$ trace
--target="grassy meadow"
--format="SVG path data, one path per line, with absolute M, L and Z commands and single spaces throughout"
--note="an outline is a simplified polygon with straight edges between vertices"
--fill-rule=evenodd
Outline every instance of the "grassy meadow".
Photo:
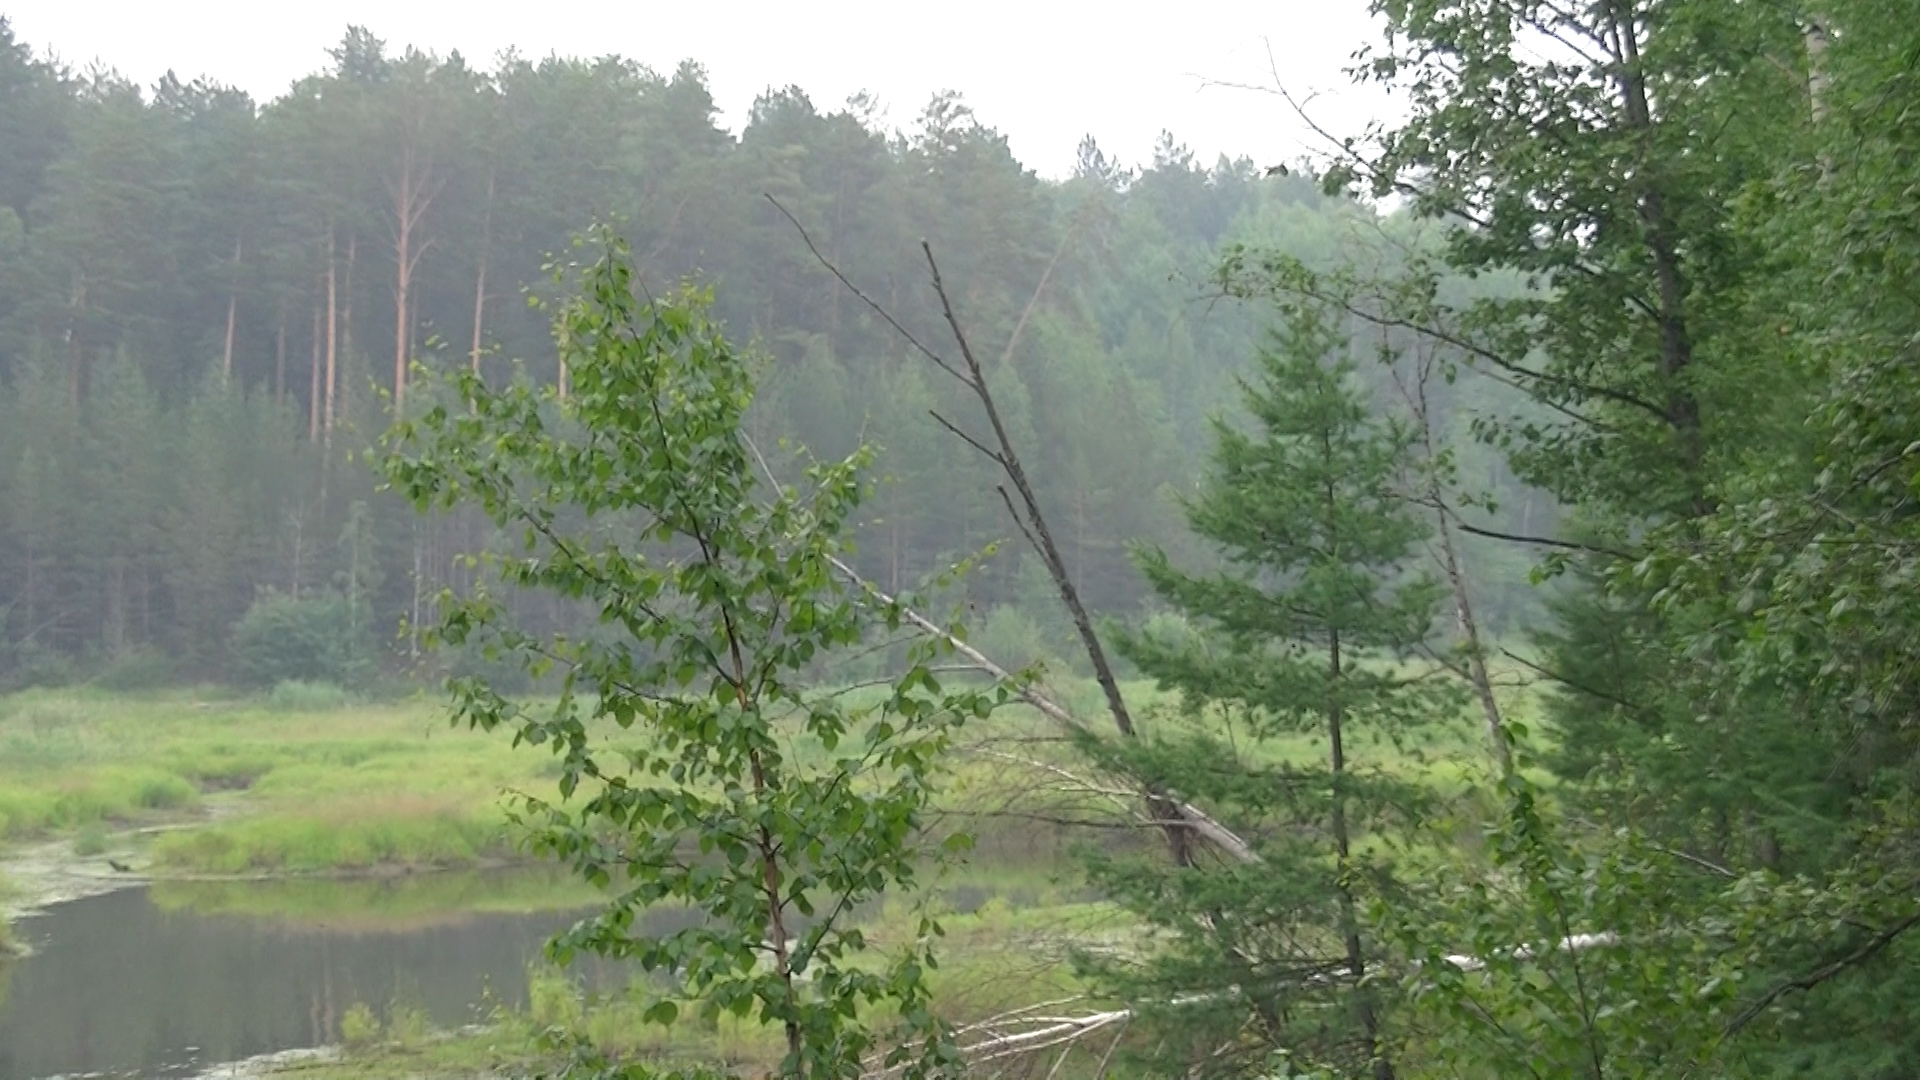
M 94 689 L 35 690 L 0 698 L 0 848 L 67 843 L 77 857 L 116 852 L 156 877 L 151 897 L 158 905 L 260 918 L 408 928 L 470 912 L 572 909 L 592 904 L 595 894 L 557 869 L 429 874 L 414 871 L 478 870 L 527 861 L 504 811 L 506 792 L 551 793 L 559 770 L 546 749 L 512 746 L 510 735 L 453 729 L 437 696 L 424 692 L 395 701 L 359 702 L 323 688 L 294 688 L 255 698 L 206 688 L 126 696 Z M 925 896 L 891 898 L 862 918 L 876 945 L 904 937 L 930 905 L 947 931 L 935 984 L 941 1009 L 958 1022 L 1077 993 L 1067 956 L 1073 948 L 1123 945 L 1137 936 L 1129 917 L 1079 884 L 1073 850 L 1079 843 L 1154 843 L 1152 837 L 1107 829 L 1075 831 L 1040 820 L 1112 809 L 1062 775 L 1078 770 L 1069 750 L 1031 710 L 1018 706 L 968 727 L 942 807 L 942 828 L 965 828 L 978 838 L 968 863 L 938 869 Z M 559 972 L 538 971 L 525 1010 L 500 1010 L 485 1031 L 426 1033 L 401 1002 L 370 1002 L 345 1025 L 350 1045 L 342 1062 L 304 1064 L 301 1072 L 361 1077 L 462 1073 L 529 1062 L 540 1031 L 589 1035 L 604 1048 L 664 1058 L 694 1056 L 747 1065 L 779 1056 L 777 1037 L 734 1019 L 664 1028 L 642 1022 L 634 999 L 592 999 Z M 1487 768 L 1477 711 L 1393 737 L 1360 735 L 1348 751 L 1355 765 L 1417 780 L 1440 796 L 1458 793 Z M 1173 698 L 1139 682 L 1126 688 L 1144 729 L 1202 724 L 1244 753 L 1275 762 L 1321 760 L 1325 744 L 1308 734 L 1249 743 L 1229 717 L 1184 717 Z M 1099 716 L 1099 694 L 1092 685 L 1057 679 L 1057 693 L 1083 715 Z M 1529 690 L 1506 691 L 1516 716 L 1537 712 Z M 825 760 L 824 752 L 800 739 L 790 752 Z M 404 891 L 382 887 L 403 872 L 412 874 Z

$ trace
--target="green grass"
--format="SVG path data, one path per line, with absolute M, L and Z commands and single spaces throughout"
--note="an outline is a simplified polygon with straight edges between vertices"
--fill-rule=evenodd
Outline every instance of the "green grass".
M 501 808 L 503 792 L 552 793 L 557 769 L 545 750 L 511 747 L 509 736 L 451 729 L 435 698 L 358 702 L 328 689 L 284 687 L 266 699 L 188 690 L 121 695 L 95 690 L 36 691 L 0 698 L 0 842 L 63 836 L 80 849 L 104 848 L 117 827 L 206 816 L 208 822 L 154 837 L 149 854 L 163 877 L 310 875 L 301 881 L 161 882 L 152 895 L 162 906 L 394 929 L 428 925 L 470 911 L 537 910 L 591 904 L 593 892 L 560 874 L 454 872 L 400 877 L 401 868 L 475 868 L 516 855 L 516 839 Z M 1052 773 L 1007 760 L 1009 754 L 1070 772 L 1085 769 L 1065 743 L 1033 738 L 1058 733 L 1024 708 L 1012 708 L 967 728 L 966 741 L 986 744 L 958 756 L 939 827 L 971 830 L 978 842 L 969 865 L 927 879 L 949 898 L 995 896 L 976 910 L 940 916 L 947 933 L 933 981 L 939 1008 L 956 1022 L 1079 992 L 1064 956 L 1075 944 L 1126 948 L 1139 941 L 1138 923 L 1114 905 L 1089 898 L 1076 880 L 1075 843 L 1154 844 L 1153 836 L 1114 830 L 1071 831 L 1025 819 L 971 814 L 1008 806 L 1113 813 L 1110 803 L 1045 787 Z M 533 1008 L 501 1018 L 487 1033 L 428 1038 L 388 1003 L 368 1003 L 349 1061 L 300 1069 L 318 1080 L 511 1072 L 540 1063 L 529 1042 L 536 1029 L 556 1024 L 591 1036 L 605 1047 L 639 1057 L 764 1065 L 778 1056 L 778 1041 L 752 1023 L 730 1019 L 664 1029 L 640 1021 L 645 1002 L 623 996 L 591 1001 L 549 972 L 536 981 Z M 1487 755 L 1476 709 L 1392 739 L 1361 734 L 1348 748 L 1354 765 L 1417 781 L 1447 801 L 1460 843 L 1402 854 L 1415 862 L 1458 860 L 1474 833 L 1472 800 L 1459 798 L 1487 774 Z M 1223 715 L 1187 716 L 1173 696 L 1136 682 L 1126 688 L 1140 728 L 1149 735 L 1197 727 L 1232 743 L 1250 762 L 1310 765 L 1325 761 L 1325 739 L 1311 732 L 1252 742 Z M 863 915 L 870 941 L 898 944 L 914 923 L 916 898 L 895 896 Z M 1063 680 L 1059 693 L 1100 731 L 1106 730 L 1099 693 L 1089 683 Z M 1510 690 L 1503 696 L 1513 718 L 1533 723 L 1541 710 L 1529 691 Z M 800 761 L 823 766 L 830 756 L 803 738 L 791 750 Z M 847 692 L 851 704 L 873 703 L 881 690 Z M 366 879 L 324 880 L 314 874 L 367 873 Z
M 0 700 L 0 841 L 76 833 L 83 828 L 176 819 L 201 807 L 238 809 L 213 825 L 161 837 L 154 854 L 165 869 L 211 873 L 368 868 L 386 863 L 457 867 L 512 853 L 499 798 L 508 787 L 542 790 L 550 785 L 546 755 L 511 750 L 507 739 L 451 729 L 437 706 L 425 699 L 288 712 L 285 699 L 262 701 L 187 692 L 123 696 L 93 690 L 33 691 Z

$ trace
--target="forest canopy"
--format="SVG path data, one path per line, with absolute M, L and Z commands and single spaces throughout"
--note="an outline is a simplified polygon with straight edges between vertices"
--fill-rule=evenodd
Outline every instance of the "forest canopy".
M 392 630 L 450 581 L 452 554 L 485 542 L 476 522 L 419 522 L 350 461 L 405 403 L 412 363 L 552 381 L 560 377 L 540 300 L 554 295 L 548 263 L 595 221 L 620 224 L 649 287 L 661 291 L 690 276 L 716 287 L 718 318 L 766 364 L 752 422 L 769 448 L 783 438 L 835 459 L 863 440 L 878 446 L 877 489 L 858 528 L 861 566 L 896 591 L 1009 534 L 993 487 L 926 414 L 952 394 L 896 334 L 822 268 L 768 195 L 802 221 L 823 255 L 922 336 L 939 331 L 917 244 L 934 243 L 982 339 L 1011 345 L 996 374 L 1093 606 L 1104 613 L 1136 612 L 1147 592 L 1125 555 L 1128 540 L 1180 543 L 1175 494 L 1191 486 L 1213 413 L 1229 406 L 1264 319 L 1211 299 L 1212 253 L 1230 240 L 1275 244 L 1324 262 L 1371 213 L 1298 177 L 1269 176 L 1248 159 L 1200 163 L 1169 134 L 1143 168 L 1109 161 L 1089 136 L 1072 179 L 1040 180 L 954 95 L 935 97 L 907 132 L 881 130 L 864 99 L 822 110 L 797 87 L 765 93 L 738 134 L 721 129 L 701 68 L 690 63 L 665 76 L 620 59 L 504 58 L 490 71 L 348 30 L 330 64 L 268 104 L 204 79 L 140 88 L 109 72 L 75 72 L 41 59 L 0 24 L 0 382 L 0 682 L 81 676 L 129 656 L 164 657 L 177 676 L 249 680 L 227 652 L 239 619 L 266 592 L 361 604 L 366 638 L 334 650 L 390 663 L 412 654 Z M 1039 635 L 1051 615 L 1015 556 L 974 578 L 972 603 L 1011 640 Z M 1498 618 L 1517 615 L 1525 559 L 1507 559 Z M 1551 500 L 1517 491 L 1509 510 L 1538 518 Z M 1494 454 L 1480 460 L 1494 483 L 1510 483 Z

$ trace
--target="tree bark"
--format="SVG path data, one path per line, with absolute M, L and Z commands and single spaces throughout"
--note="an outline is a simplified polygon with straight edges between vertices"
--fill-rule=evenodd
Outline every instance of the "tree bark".
M 240 237 L 236 235 L 231 264 L 231 272 L 235 279 L 229 283 L 229 300 L 227 308 L 222 361 L 222 380 L 231 380 L 235 338 L 237 307 L 237 275 L 242 250 Z
M 1624 104 L 1628 128 L 1642 138 L 1641 159 L 1633 173 L 1637 210 L 1655 273 L 1660 349 L 1659 370 L 1666 390 L 1665 417 L 1680 437 L 1682 454 L 1689 473 L 1696 472 L 1705 453 L 1698 400 L 1681 382 L 1692 360 L 1686 305 L 1686 290 L 1671 216 L 1653 161 L 1657 150 L 1649 143 L 1653 122 L 1638 39 L 1639 31 L 1630 0 L 1614 0 L 1607 10 L 1614 42 L 1618 86 Z M 1705 513 L 1704 495 L 1695 494 L 1693 512 Z
M 323 445 L 330 447 L 335 415 L 335 402 L 338 362 L 338 297 L 335 252 L 335 233 L 330 225 L 328 235 L 326 285 L 326 313 L 324 384 L 324 405 L 322 411 L 321 437 Z
M 475 376 L 479 374 L 482 343 L 487 271 L 490 245 L 491 217 L 495 187 L 494 173 L 489 171 L 479 262 L 476 278 L 474 305 L 472 342 L 470 354 L 470 369 Z
M 424 215 L 438 192 L 438 184 L 434 183 L 432 160 L 420 161 L 415 139 L 409 137 L 402 144 L 399 178 L 388 187 L 394 203 L 396 264 L 395 297 L 394 409 L 398 414 L 404 407 L 411 339 L 411 296 L 414 271 L 430 243 L 419 241 L 418 235 Z
M 347 248 L 342 289 L 341 325 L 340 330 L 341 350 L 339 415 L 338 420 L 344 424 L 350 421 L 352 378 L 354 369 L 353 326 L 354 273 L 357 253 L 357 233 L 350 232 Z
M 311 342 L 310 381 L 310 392 L 308 404 L 308 434 L 310 443 L 319 441 L 321 430 L 321 409 L 324 336 L 322 327 L 323 309 L 321 301 L 316 296 L 313 314 Z

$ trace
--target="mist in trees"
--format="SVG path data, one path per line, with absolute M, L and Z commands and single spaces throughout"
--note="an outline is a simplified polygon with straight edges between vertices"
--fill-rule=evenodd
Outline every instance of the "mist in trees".
M 660 291 L 691 274 L 717 286 L 716 317 L 767 366 L 750 424 L 768 446 L 787 437 L 829 458 L 865 439 L 878 447 L 877 487 L 858 526 L 859 564 L 886 588 L 904 588 L 1007 533 L 993 488 L 926 415 L 956 394 L 911 360 L 904 344 L 819 267 L 768 194 L 805 223 L 828 259 L 919 329 L 934 330 L 916 241 L 936 243 L 982 337 L 1022 336 L 994 377 L 1048 499 L 1061 509 L 1061 544 L 1094 610 L 1136 612 L 1149 592 L 1125 556 L 1129 539 L 1183 544 L 1173 501 L 1206 451 L 1208 415 L 1227 405 L 1262 318 L 1205 306 L 1212 253 L 1225 238 L 1286 237 L 1291 250 L 1330 252 L 1354 207 L 1298 179 L 1266 178 L 1247 160 L 1199 164 L 1169 134 L 1144 169 L 1120 168 L 1087 139 L 1075 177 L 1041 181 L 954 95 L 936 97 L 905 132 L 880 129 L 870 100 L 823 110 L 796 87 L 764 94 L 738 136 L 723 129 L 698 66 L 661 74 L 618 59 L 503 58 L 484 71 L 459 56 L 393 49 L 359 28 L 345 33 L 326 68 L 268 104 L 202 79 L 139 88 L 110 73 L 65 70 L 0 28 L 0 169 L 0 544 L 0 677 L 14 684 L 95 674 L 121 656 L 165 654 L 179 677 L 246 678 L 227 656 L 235 626 L 258 597 L 362 605 L 351 650 L 396 671 L 419 654 L 393 631 L 456 577 L 453 555 L 489 542 L 478 520 L 416 522 L 355 460 L 408 399 L 412 365 L 567 382 L 534 300 L 553 293 L 546 262 L 593 221 L 620 222 L 647 287 Z M 1050 619 L 1010 557 L 974 577 L 971 600 L 1012 634 Z
M 1891 0 L 1757 6 L 1716 0 L 1617 0 L 1572 7 L 1489 0 L 1379 0 L 1388 32 L 1354 70 L 1402 95 L 1408 117 L 1281 174 L 1239 159 L 1200 164 L 1170 134 L 1139 168 L 1110 161 L 1090 136 L 1069 179 L 1039 179 L 953 94 L 935 97 L 905 130 L 883 130 L 868 98 L 824 109 L 796 87 L 765 93 L 738 134 L 721 128 L 700 68 L 508 56 L 485 68 L 347 31 L 328 66 L 269 103 L 171 76 L 151 89 L 46 63 L 0 29 L 0 679 L 9 686 L 152 671 L 249 683 L 450 672 L 474 722 L 505 723 L 505 674 L 457 648 L 430 659 L 420 629 L 464 614 L 436 596 L 483 597 L 472 556 L 518 543 L 498 505 L 423 517 L 377 485 L 363 458 L 381 430 L 461 434 L 436 444 L 461 469 L 409 473 L 417 502 L 459 504 L 445 484 L 493 476 L 474 450 L 484 430 L 539 431 L 542 413 L 634 420 L 578 342 L 548 336 L 577 229 L 608 220 L 628 243 L 614 263 L 652 303 L 692 276 L 715 286 L 698 317 L 715 369 L 756 389 L 723 419 L 728 484 L 760 485 L 740 447 L 804 447 L 819 461 L 872 458 L 872 490 L 843 500 L 844 530 L 798 531 L 887 603 L 1003 540 L 962 586 L 971 645 L 908 619 L 1065 728 L 1086 788 L 1121 803 L 1116 822 L 1173 842 L 1092 845 L 1088 878 L 1143 927 L 1138 947 L 1078 956 L 1076 975 L 1101 1004 L 1081 1031 L 1132 1024 L 1121 1059 L 1153 1075 L 1913 1076 L 1920 1065 L 1911 1023 L 1916 907 L 1916 529 L 1920 24 Z M 578 639 L 579 656 L 616 669 L 658 660 L 595 637 L 564 557 L 485 612 L 522 643 Z M 1413 781 L 1373 759 L 1421 731 L 1468 723 L 1487 753 Z M 1006 669 L 1097 667 L 1116 739 Z M 581 526 L 608 477 L 573 473 L 550 520 Z M 961 330 L 982 348 L 957 372 L 922 345 Z M 620 294 L 614 324 L 650 325 L 676 310 Z M 772 454 L 767 492 L 802 481 L 804 457 Z M 1103 668 L 1102 635 L 1131 666 L 1126 689 Z M 1127 711 L 1145 679 L 1178 705 Z M 854 1071 L 866 1028 L 827 1056 Z M 536 438 L 526 461 L 572 460 Z M 741 525 L 707 504 L 699 528 Z

